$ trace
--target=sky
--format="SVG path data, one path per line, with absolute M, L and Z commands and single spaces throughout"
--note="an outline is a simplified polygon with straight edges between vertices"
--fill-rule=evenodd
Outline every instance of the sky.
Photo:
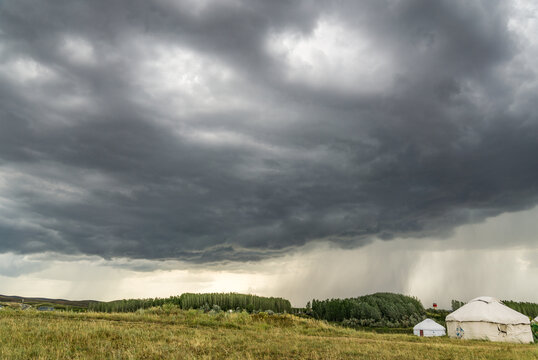
M 451 299 L 467 300 L 483 295 L 538 303 L 538 224 L 538 6 L 535 1 L 460 0 L 268 1 L 245 0 L 63 1 L 0 0 L 0 294 L 106 300 L 121 298 L 167 296 L 185 292 L 234 291 L 289 298 L 296 307 L 313 298 L 350 297 L 384 290 L 416 296 L 427 306 L 434 301 L 447 308 Z

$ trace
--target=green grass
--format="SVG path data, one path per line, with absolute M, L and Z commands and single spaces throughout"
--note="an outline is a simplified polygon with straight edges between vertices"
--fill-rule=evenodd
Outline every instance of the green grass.
M 227 313 L 205 314 L 195 310 L 185 311 L 172 308 L 154 309 L 128 314 L 83 313 L 0 310 L 0 359 L 277 359 L 476 359 L 538 359 L 538 346 L 455 340 L 444 337 L 428 339 L 399 334 L 379 334 L 333 326 L 324 322 L 287 315 L 269 316 L 265 314 Z

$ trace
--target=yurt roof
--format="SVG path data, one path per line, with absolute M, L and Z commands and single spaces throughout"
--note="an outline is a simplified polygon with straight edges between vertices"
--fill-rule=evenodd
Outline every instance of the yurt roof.
M 493 297 L 478 297 L 446 316 L 446 321 L 458 321 L 463 322 L 468 321 L 487 322 L 503 324 L 529 324 L 530 322 L 528 317 L 504 305 L 498 300 Z
M 434 320 L 428 318 L 414 326 L 413 330 L 445 330 L 445 328 L 441 325 L 435 322 Z

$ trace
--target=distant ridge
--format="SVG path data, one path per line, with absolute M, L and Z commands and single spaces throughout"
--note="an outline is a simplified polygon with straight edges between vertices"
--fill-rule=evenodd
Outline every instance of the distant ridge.
M 25 297 L 10 295 L 0 295 L 0 302 L 19 302 L 23 301 L 28 304 L 47 303 L 70 306 L 81 307 L 87 308 L 90 303 L 94 303 L 99 302 L 94 300 L 78 300 L 54 299 L 45 298 L 37 297 Z

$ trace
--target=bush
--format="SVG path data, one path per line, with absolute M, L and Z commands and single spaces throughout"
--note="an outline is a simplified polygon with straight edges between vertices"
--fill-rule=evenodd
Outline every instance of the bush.
M 200 306 L 200 310 L 201 310 L 205 313 L 209 312 L 210 310 L 209 304 L 207 303 L 205 303 L 201 308 Z
M 179 313 L 180 308 L 176 305 L 171 303 L 166 303 L 161 306 L 161 307 L 164 313 L 167 314 L 175 314 Z
M 535 343 L 538 342 L 538 323 L 533 323 L 531 324 L 531 328 L 533 335 L 534 341 Z

